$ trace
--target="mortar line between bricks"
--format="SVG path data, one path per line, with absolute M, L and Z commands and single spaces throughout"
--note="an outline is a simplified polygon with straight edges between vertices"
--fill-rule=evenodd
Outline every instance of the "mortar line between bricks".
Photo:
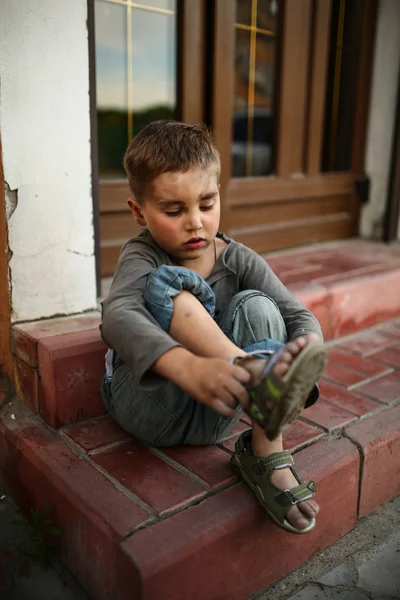
M 64 438 L 60 440 L 78 459 L 83 460 L 92 466 L 97 471 L 101 473 L 122 493 L 131 500 L 133 501 L 149 514 L 149 518 L 142 524 L 147 526 L 151 523 L 157 522 L 158 516 L 156 512 L 139 498 L 122 486 L 119 482 L 114 480 L 110 475 L 97 465 L 84 453 L 80 447 L 73 443 L 69 438 L 62 436 Z M 33 422 L 39 421 L 41 425 L 51 432 L 57 438 L 61 437 L 56 434 L 60 433 L 56 431 L 43 421 L 38 414 L 32 412 L 31 418 Z M 0 410 L 0 416 L 2 416 L 4 406 Z M 13 400 L 19 402 L 17 398 Z M 6 409 L 11 409 L 8 405 Z
M 348 386 L 346 384 L 342 383 L 336 379 L 325 374 L 322 375 L 322 378 L 330 383 L 333 383 L 339 387 L 342 387 L 350 391 L 354 389 L 355 387 L 369 383 L 374 380 L 392 373 L 395 369 L 394 367 L 385 364 L 386 370 L 378 374 L 367 377 L 361 381 L 355 383 Z M 366 375 L 363 373 L 347 366 L 337 361 L 329 360 L 329 364 L 335 364 L 347 370 L 356 375 Z M 364 361 L 365 357 L 359 357 Z
M 241 483 L 242 482 L 238 480 L 236 480 L 231 483 L 225 485 L 217 489 L 211 490 L 209 494 L 200 498 L 193 500 L 182 506 L 170 512 L 168 512 L 158 516 L 157 520 L 152 522 L 145 522 L 140 524 L 134 528 L 127 534 L 122 538 L 121 542 L 123 541 L 133 534 L 148 527 L 156 524 L 166 520 L 171 517 L 184 512 L 190 509 L 198 506 L 207 501 L 211 498 L 219 493 L 224 491 Z
M 360 387 L 366 384 L 368 384 L 393 373 L 396 370 L 392 367 L 389 367 L 386 371 L 377 375 L 373 376 L 370 377 L 360 382 L 351 385 L 347 387 L 348 392 L 349 391 L 356 391 L 358 387 Z
M 318 424 L 318 427 L 323 428 L 325 433 L 329 434 L 333 434 L 339 431 L 344 431 L 348 428 L 354 425 L 367 420 L 372 417 L 383 412 L 392 408 L 400 403 L 400 399 L 392 404 L 388 405 L 378 401 L 379 405 L 376 409 L 366 414 L 360 416 L 350 412 L 343 409 L 342 410 L 355 418 L 350 422 L 340 426 L 335 427 L 329 430 L 328 428 Z M 305 417 L 300 416 L 299 420 L 303 421 L 308 424 L 315 426 L 317 425 L 310 420 Z M 323 401 L 335 406 L 336 405 L 328 401 Z
M 41 317 L 40 319 L 31 319 L 12 322 L 12 326 L 25 324 L 32 323 L 40 321 L 48 321 L 54 319 L 66 319 L 71 318 L 78 317 L 82 315 L 86 316 L 90 313 L 98 313 L 99 316 L 101 316 L 101 312 L 99 309 L 91 308 L 77 312 L 65 314 L 63 313 L 56 313 L 52 315 L 48 316 Z M 62 335 L 64 334 L 59 334 Z
M 124 486 L 107 471 L 102 467 L 93 461 L 90 456 L 86 455 L 85 454 L 84 458 L 87 462 L 99 472 L 103 474 L 117 489 L 127 497 L 149 513 L 157 519 L 158 519 L 158 515 L 156 511 L 139 497 Z
M 132 438 L 129 438 L 129 437 L 122 440 L 115 441 L 100 447 L 96 448 L 93 449 L 87 452 L 88 456 L 91 456 L 96 455 L 100 453 L 120 446 L 132 440 Z
M 316 425 L 324 431 L 324 433 L 330 433 L 334 431 L 335 429 L 339 429 L 340 427 L 339 425 L 337 428 L 333 428 L 330 430 L 326 427 L 322 425 L 314 423 L 314 422 L 306 417 L 301 416 L 299 419 L 307 424 L 315 427 Z M 351 413 L 347 413 L 350 415 L 351 415 Z
M 95 455 L 104 451 L 110 450 L 131 440 L 131 438 L 129 437 L 113 442 L 104 445 L 97 448 L 94 448 L 88 451 L 84 448 L 77 442 L 68 436 L 66 432 L 62 430 L 58 430 L 60 437 L 67 441 L 72 445 L 77 447 L 81 451 L 82 451 L 84 455 L 90 456 Z
M 364 472 L 364 466 L 365 458 L 364 451 L 361 445 L 360 445 L 354 440 L 350 437 L 346 431 L 342 431 L 342 436 L 350 441 L 357 449 L 359 453 L 360 458 L 359 473 L 358 492 L 357 507 L 357 519 L 359 519 L 360 511 L 362 484 Z
M 398 403 L 400 400 L 400 396 L 394 400 L 389 405 L 387 402 L 380 400 L 373 396 L 365 393 L 366 392 L 358 392 L 358 395 L 367 399 L 372 400 L 384 406 L 391 406 Z
M 381 406 L 370 413 L 369 413 L 358 418 L 358 421 L 354 421 L 343 426 L 343 431 L 346 431 L 350 427 L 361 422 L 367 421 L 368 419 L 385 412 L 389 411 L 398 406 L 400 406 L 400 399 L 394 403 L 390 405 L 385 404 L 381 404 Z
M 344 429 L 351 425 L 355 423 L 366 419 L 377 414 L 386 408 L 387 408 L 387 404 L 379 401 L 375 401 L 380 405 L 378 407 L 371 411 L 362 415 L 357 415 L 345 409 L 340 406 L 339 407 L 340 409 L 357 418 L 359 421 L 353 421 L 343 426 Z M 325 402 L 337 408 L 338 408 L 338 405 L 328 400 L 324 399 L 324 403 Z
M 82 425 L 88 422 L 90 422 L 94 420 L 103 420 L 110 416 L 107 412 L 105 414 L 99 415 L 95 417 L 84 417 L 80 420 L 77 422 L 69 423 L 58 428 L 56 431 L 61 432 L 65 431 L 82 424 Z
M 144 444 L 148 450 L 182 474 L 189 477 L 192 480 L 206 488 L 207 491 L 211 491 L 212 489 L 210 485 L 205 481 L 187 468 L 182 465 L 178 462 L 163 453 L 162 451 L 155 447 Z
M 149 513 L 157 518 L 158 516 L 156 512 L 139 497 L 123 486 L 119 481 L 114 478 L 104 469 L 99 465 L 93 461 L 89 455 L 85 453 L 82 449 L 66 436 L 62 436 L 65 444 L 73 453 L 83 460 L 84 460 L 89 464 L 97 471 L 101 473 L 122 493 L 127 497 Z
M 125 534 L 124 539 L 133 533 L 150 525 L 159 522 L 199 504 L 211 497 L 239 483 L 238 479 L 234 479 L 230 482 L 212 489 L 205 489 L 206 494 L 200 498 L 195 499 L 171 511 L 167 511 L 160 515 L 151 507 L 145 503 L 142 499 L 126 488 L 99 465 L 94 462 L 88 454 L 84 453 L 81 447 L 76 444 L 67 436 L 61 436 L 64 444 L 80 459 L 84 460 L 99 472 L 117 488 L 124 495 L 149 513 L 149 519 L 137 527 L 132 529 L 129 533 Z M 56 431 L 42 421 L 36 413 L 32 413 L 32 418 L 35 420 L 39 419 L 42 424 L 50 431 L 57 436 L 60 431 Z M 0 413 L 4 411 L 2 406 Z M 181 469 L 186 469 L 180 465 Z M 193 475 L 193 479 L 198 476 Z M 199 482 L 203 482 L 199 477 Z
M 123 493 L 129 498 L 144 509 L 150 512 L 155 518 L 155 523 L 166 519 L 191 507 L 199 504 L 203 501 L 230 487 L 238 483 L 237 479 L 212 489 L 200 478 L 178 463 L 168 457 L 167 460 L 160 456 L 158 449 L 144 445 L 157 456 L 183 475 L 189 476 L 189 478 L 202 485 L 206 493 L 204 497 L 187 502 L 184 506 L 179 506 L 175 509 L 163 511 L 161 515 L 154 509 L 148 505 L 138 496 L 126 488 L 99 465 L 93 461 L 89 455 L 84 456 L 85 459 L 108 479 Z M 149 523 L 145 522 L 132 530 L 134 532 L 141 528 L 147 527 Z

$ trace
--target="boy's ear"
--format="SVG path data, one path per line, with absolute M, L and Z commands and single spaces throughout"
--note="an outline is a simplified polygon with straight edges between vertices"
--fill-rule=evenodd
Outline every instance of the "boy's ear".
M 133 198 L 129 198 L 128 200 L 128 204 L 131 211 L 136 221 L 141 227 L 145 227 L 146 226 L 146 222 L 140 205 L 137 200 Z

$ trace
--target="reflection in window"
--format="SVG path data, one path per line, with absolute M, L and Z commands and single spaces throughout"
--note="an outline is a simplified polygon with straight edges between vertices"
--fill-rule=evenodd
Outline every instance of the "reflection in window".
M 159 119 L 175 118 L 177 98 L 176 89 L 176 0 L 137 0 L 133 3 L 128 0 L 95 0 L 96 78 L 98 129 L 99 173 L 101 178 L 115 178 L 124 177 L 123 158 L 127 146 L 131 138 L 149 122 Z
M 235 87 L 233 125 L 232 170 L 233 177 L 256 176 L 263 176 L 271 174 L 274 168 L 274 157 L 276 110 L 276 81 L 278 40 L 281 11 L 281 0 L 236 0 L 236 41 L 235 64 Z
M 331 18 L 329 62 L 327 82 L 325 124 L 322 163 L 322 171 L 345 171 L 351 169 L 352 144 L 355 118 L 357 76 L 361 42 L 361 33 L 363 0 L 333 0 Z

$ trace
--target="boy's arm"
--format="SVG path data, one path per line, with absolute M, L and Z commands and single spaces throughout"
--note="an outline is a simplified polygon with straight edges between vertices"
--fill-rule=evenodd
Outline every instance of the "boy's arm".
M 316 334 L 322 339 L 323 337 L 322 331 L 318 321 L 311 312 L 302 305 L 285 286 L 275 274 L 263 258 L 253 251 L 246 247 L 242 246 L 242 261 L 239 267 L 239 280 L 241 289 L 255 289 L 264 293 L 272 299 L 277 305 L 286 325 L 289 341 L 303 335 Z
M 137 248 L 125 249 L 117 267 L 109 295 L 102 303 L 102 322 L 101 331 L 104 341 L 115 350 L 130 369 L 135 380 L 145 387 L 153 387 L 162 381 L 159 376 L 151 371 L 151 367 L 157 359 L 169 350 L 180 345 L 163 330 L 146 308 L 143 296 L 147 281 L 148 274 L 157 267 L 154 260 Z

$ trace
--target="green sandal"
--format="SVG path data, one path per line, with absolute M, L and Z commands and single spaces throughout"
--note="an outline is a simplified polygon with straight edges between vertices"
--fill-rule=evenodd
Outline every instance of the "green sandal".
M 285 346 L 274 352 L 253 352 L 243 357 L 236 358 L 233 362 L 237 365 L 244 365 L 246 361 L 255 357 L 266 358 L 267 362 L 258 382 L 250 387 L 246 386 L 249 392 L 250 404 L 245 411 L 264 431 L 269 440 L 275 439 L 290 423 L 294 421 L 304 408 L 308 396 L 324 369 L 327 354 L 324 345 L 319 343 L 313 343 L 303 348 L 293 361 L 284 377 L 277 376 L 273 369 L 281 355 L 285 350 Z M 272 404 L 271 408 L 267 407 L 266 402 Z
M 241 477 L 254 493 L 258 501 L 268 514 L 271 519 L 280 527 L 292 533 L 303 534 L 310 532 L 315 526 L 315 518 L 309 520 L 309 525 L 303 529 L 299 529 L 293 526 L 286 518 L 288 512 L 292 506 L 299 503 L 312 498 L 317 490 L 313 481 L 302 483 L 296 472 L 291 454 L 287 452 L 274 453 L 266 458 L 254 457 L 250 451 L 251 445 L 251 431 L 246 431 L 238 439 L 235 446 L 235 451 L 231 458 L 231 465 L 236 474 Z M 300 485 L 290 490 L 282 490 L 277 488 L 271 483 L 270 478 L 272 471 L 289 467 L 299 484 Z

